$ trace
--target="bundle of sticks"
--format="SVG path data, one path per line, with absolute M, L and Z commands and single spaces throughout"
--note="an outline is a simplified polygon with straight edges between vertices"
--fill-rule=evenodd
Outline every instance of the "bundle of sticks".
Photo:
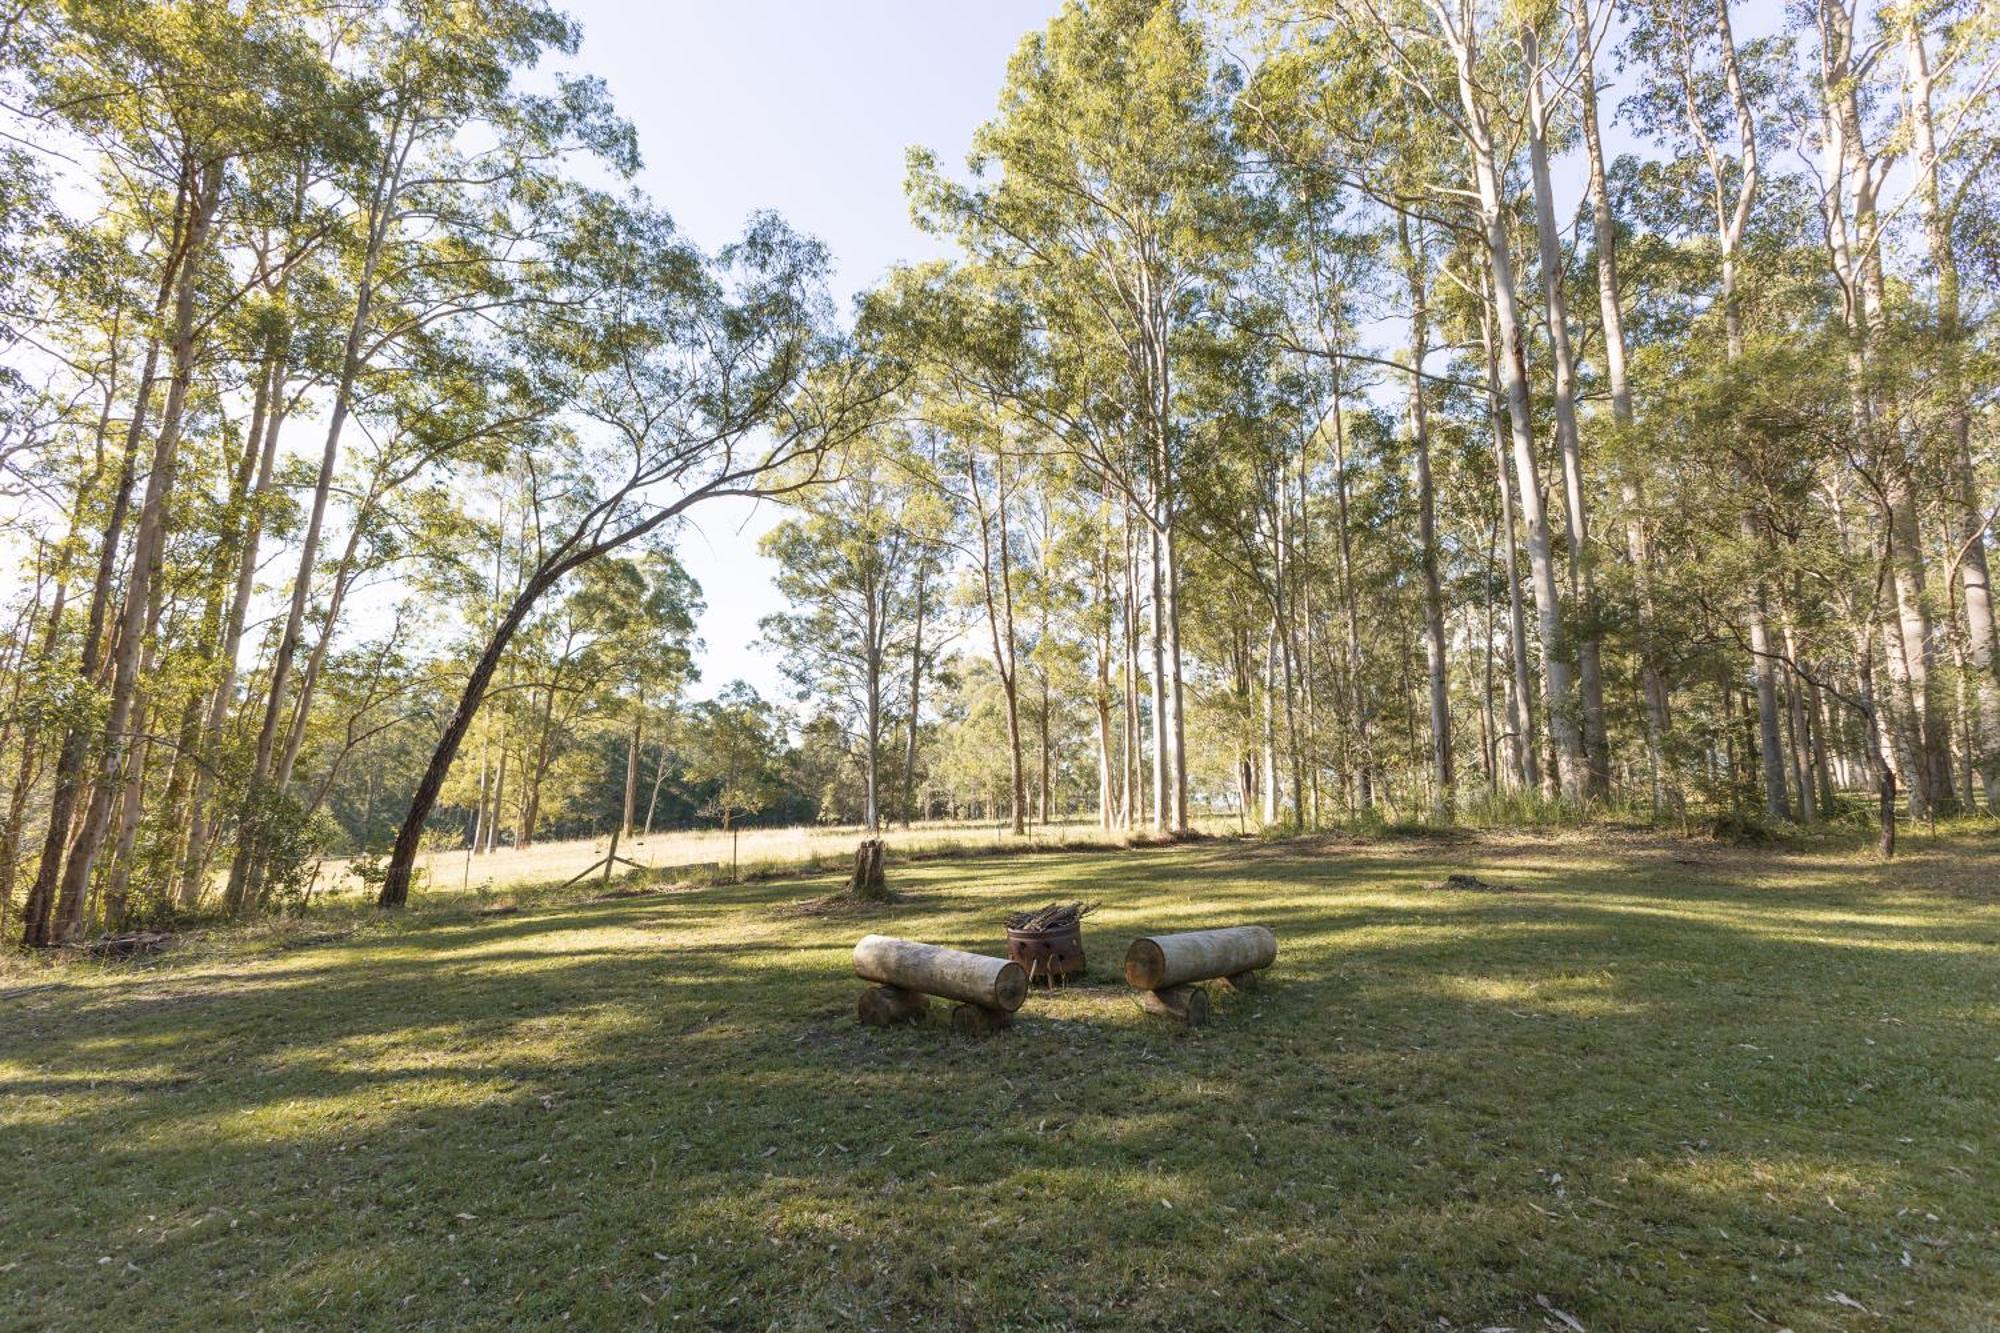
M 1044 932 L 1074 928 L 1080 923 L 1081 919 L 1097 909 L 1098 903 L 1079 903 L 1066 904 L 1052 903 L 1038 910 L 1011 913 L 1006 919 L 1006 927 L 1011 930 L 1021 931 Z

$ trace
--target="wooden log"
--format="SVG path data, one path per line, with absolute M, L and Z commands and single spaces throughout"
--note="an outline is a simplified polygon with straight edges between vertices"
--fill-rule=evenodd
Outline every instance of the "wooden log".
M 862 1024 L 870 1026 L 886 1026 L 896 1023 L 922 1019 L 928 1005 L 928 997 L 921 993 L 887 985 L 871 985 L 862 992 L 857 1003 L 857 1018 Z
M 1029 990 L 1024 969 L 1011 961 L 880 935 L 868 935 L 856 945 L 853 957 L 854 971 L 863 979 L 1007 1012 L 1020 1008 Z
M 1235 975 L 1268 967 L 1276 960 L 1276 940 L 1271 931 L 1261 925 L 1138 938 L 1131 943 L 1125 962 L 1126 981 L 1136 989 L 1154 991 L 1177 985 Z
M 1219 983 L 1231 991 L 1239 993 L 1255 989 L 1259 982 L 1259 974 L 1254 971 L 1247 971 L 1225 976 Z
M 1190 1026 L 1202 1026 L 1208 1019 L 1210 1007 L 1205 988 L 1195 985 L 1180 985 L 1142 992 L 1142 1005 L 1148 1013 L 1170 1018 Z
M 1009 1011 L 968 1003 L 955 1006 L 951 1016 L 951 1025 L 954 1032 L 967 1037 L 984 1037 L 1010 1025 L 1012 1016 Z

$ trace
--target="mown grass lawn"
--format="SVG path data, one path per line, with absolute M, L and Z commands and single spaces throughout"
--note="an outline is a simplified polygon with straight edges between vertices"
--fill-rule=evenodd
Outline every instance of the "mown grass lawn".
M 151 966 L 76 966 L 0 979 L 0 1322 L 10 1327 L 664 1326 L 767 1328 L 2000 1328 L 2000 840 L 1911 838 L 1894 867 L 1840 852 L 1734 852 L 1634 833 L 1439 843 L 1245 843 L 892 866 L 904 902 L 860 915 L 802 915 L 787 906 L 833 887 L 826 877 L 398 922 L 299 947 L 199 947 Z M 1030 1002 L 1011 1032 L 971 1045 L 943 1028 L 857 1029 L 847 951 L 869 929 L 996 952 L 1002 911 L 1059 897 L 1103 899 L 1087 930 L 1091 984 Z M 1115 973 L 1132 934 L 1252 920 L 1277 930 L 1281 957 L 1260 992 L 1220 997 L 1209 1028 L 1178 1031 L 1140 1013 Z M 1465 870 L 1515 891 L 1441 891 L 1428 884 Z

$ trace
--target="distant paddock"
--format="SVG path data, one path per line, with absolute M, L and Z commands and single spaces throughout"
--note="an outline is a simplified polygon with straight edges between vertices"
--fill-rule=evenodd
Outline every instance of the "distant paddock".
M 864 831 L 856 825 L 804 825 L 778 828 L 747 827 L 732 835 L 718 829 L 658 831 L 647 837 L 621 841 L 619 855 L 653 871 L 717 862 L 726 872 L 732 863 L 732 838 L 736 838 L 735 862 L 740 871 L 836 864 L 849 857 Z M 489 854 L 470 855 L 462 846 L 425 853 L 418 862 L 428 888 L 448 892 L 560 883 L 602 860 L 609 848 L 609 836 L 537 843 L 525 849 L 501 848 Z M 1031 825 L 1027 834 L 1017 837 L 1004 824 L 964 821 L 932 821 L 884 828 L 882 835 L 892 854 L 952 849 L 1003 850 L 1094 842 L 1122 845 L 1128 838 L 1124 830 L 1104 831 L 1093 817 Z M 325 861 L 314 887 L 314 894 L 355 894 L 363 887 L 350 871 L 353 857 Z M 1234 813 L 1196 816 L 1191 822 L 1198 831 L 1217 834 L 1238 828 Z

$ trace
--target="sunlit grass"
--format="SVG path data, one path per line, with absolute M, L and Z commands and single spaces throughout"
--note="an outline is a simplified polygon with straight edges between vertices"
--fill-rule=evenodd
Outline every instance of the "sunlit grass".
M 1767 852 L 1568 829 L 1457 841 L 1327 839 L 891 863 L 901 902 L 861 914 L 794 911 L 838 884 L 833 873 L 606 900 L 517 892 L 518 912 L 478 918 L 467 905 L 374 922 L 333 914 L 286 929 L 211 935 L 148 964 L 9 967 L 0 989 L 0 1327 L 649 1327 L 1556 1328 L 1558 1309 L 1589 1328 L 1990 1328 L 2000 1299 L 2000 895 L 2000 844 L 1976 830 L 1913 844 L 1909 860 L 1886 868 L 1838 844 Z M 893 1032 L 856 1028 L 847 950 L 873 929 L 996 952 L 1005 909 L 1076 896 L 1104 902 L 1086 929 L 1090 982 L 1031 999 L 1013 1030 L 980 1045 L 954 1040 L 941 1021 Z M 1245 920 L 1271 923 L 1282 949 L 1265 987 L 1217 1000 L 1210 1028 L 1178 1031 L 1144 1015 L 1115 975 L 1132 934 Z M 1455 870 L 1503 887 L 1483 893 L 1428 888 Z
M 619 855 L 659 873 L 715 867 L 753 876 L 779 870 L 832 868 L 851 857 L 865 830 L 853 825 L 802 825 L 796 826 L 662 831 L 620 842 Z M 433 894 L 500 889 L 562 881 L 601 862 L 611 848 L 608 836 L 536 843 L 524 849 L 505 847 L 475 855 L 463 848 L 428 851 L 419 859 L 426 886 Z M 980 852 L 1123 846 L 1132 840 L 1122 831 L 1102 829 L 1093 817 L 1032 824 L 1017 838 L 1003 822 L 929 821 L 907 827 L 888 825 L 879 834 L 893 853 Z M 362 885 L 351 873 L 352 858 L 335 858 L 322 865 L 315 892 L 338 894 L 358 893 Z M 1239 831 L 1240 822 L 1234 815 L 1200 815 L 1190 823 L 1199 832 L 1218 835 Z

